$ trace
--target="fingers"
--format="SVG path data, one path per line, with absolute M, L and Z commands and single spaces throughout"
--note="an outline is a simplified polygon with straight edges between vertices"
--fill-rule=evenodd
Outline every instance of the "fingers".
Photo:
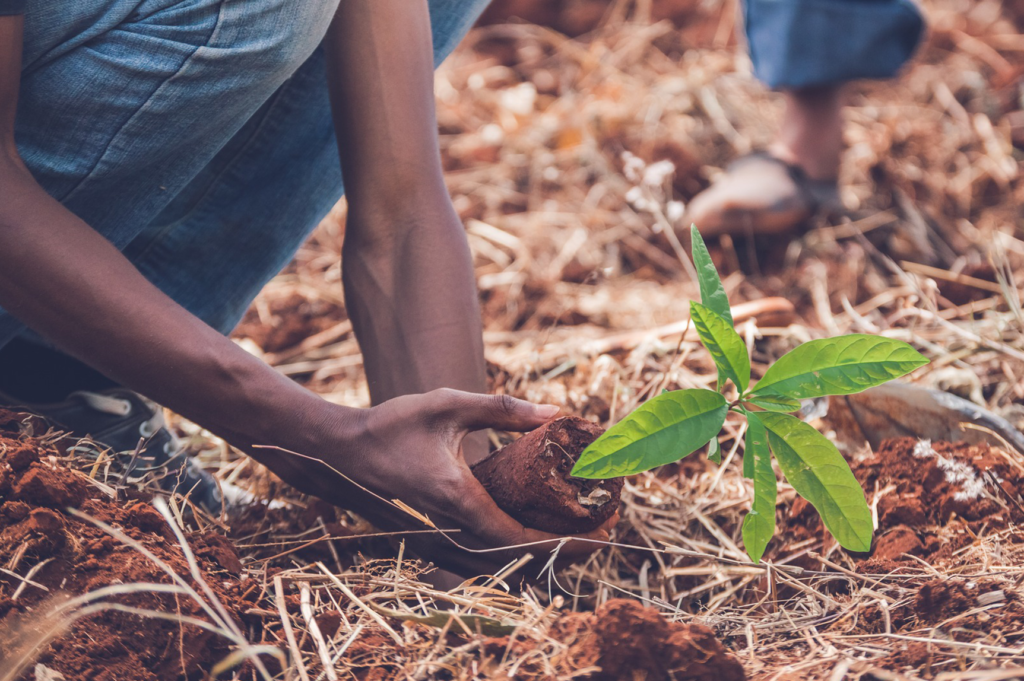
M 463 499 L 459 505 L 464 524 L 487 549 L 503 549 L 476 554 L 491 558 L 493 563 L 503 564 L 512 558 L 528 552 L 538 556 L 557 549 L 566 537 L 525 527 L 501 510 L 478 482 L 473 477 L 467 482 Z M 569 541 L 564 543 L 559 550 L 560 559 L 576 560 L 585 557 L 602 546 L 609 538 L 609 530 L 617 519 L 616 515 L 602 526 L 588 533 L 568 537 Z
M 443 401 L 442 410 L 464 429 L 470 431 L 488 428 L 519 431 L 531 430 L 556 417 L 561 409 L 554 405 L 537 405 L 506 395 L 483 395 L 451 390 L 436 391 L 439 399 Z

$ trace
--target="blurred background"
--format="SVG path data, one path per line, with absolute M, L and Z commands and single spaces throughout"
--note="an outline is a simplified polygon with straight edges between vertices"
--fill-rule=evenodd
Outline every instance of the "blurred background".
M 448 185 L 475 254 L 493 390 L 556 403 L 602 422 L 635 406 L 655 389 L 707 384 L 715 374 L 708 358 L 676 333 L 644 334 L 686 319 L 694 286 L 680 252 L 685 207 L 736 157 L 769 144 L 779 125 L 782 100 L 756 80 L 737 28 L 739 5 L 733 0 L 497 0 L 436 76 L 437 112 Z M 711 246 L 734 304 L 783 297 L 794 305 L 790 314 L 770 314 L 756 307 L 745 328 L 757 366 L 806 338 L 858 331 L 885 333 L 927 349 L 934 363 L 915 380 L 944 387 L 1020 423 L 1024 388 L 1019 288 L 1024 260 L 1021 164 L 1024 153 L 1024 1 L 926 0 L 927 35 L 915 58 L 895 80 L 851 84 L 840 179 L 842 208 L 779 238 L 725 238 Z M 341 403 L 367 404 L 360 354 L 343 311 L 338 255 L 344 235 L 343 201 L 284 273 L 263 292 L 235 337 L 289 375 Z M 624 158 L 634 155 L 645 168 L 627 177 Z

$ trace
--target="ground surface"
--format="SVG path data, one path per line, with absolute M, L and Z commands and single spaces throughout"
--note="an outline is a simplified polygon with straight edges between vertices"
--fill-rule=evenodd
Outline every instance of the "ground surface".
M 809 506 L 781 485 L 777 535 L 765 553 L 773 568 L 751 565 L 742 550 L 739 524 L 752 496 L 740 473 L 741 431 L 728 423 L 721 469 L 697 453 L 680 463 L 627 481 L 614 546 L 556 576 L 563 592 L 545 577 L 518 597 L 485 577 L 443 594 L 421 582 L 420 565 L 357 517 L 303 497 L 189 424 L 180 425 L 203 462 L 255 499 L 243 516 L 222 522 L 200 516 L 184 521 L 213 598 L 186 577 L 216 616 L 185 594 L 110 594 L 99 599 L 172 614 L 178 621 L 147 620 L 121 610 L 90 615 L 45 649 L 38 661 L 73 678 L 92 678 L 105 663 L 117 679 L 200 677 L 242 644 L 231 635 L 290 654 L 292 678 L 318 678 L 329 660 L 338 678 L 565 678 L 571 674 L 664 679 L 666 659 L 680 663 L 679 680 L 745 677 L 755 679 L 1024 679 L 1024 593 L 1021 588 L 1024 455 L 1009 448 L 901 440 L 846 449 L 879 525 L 871 555 L 849 555 L 834 544 Z M 435 87 L 449 187 L 474 249 L 493 390 L 560 405 L 605 427 L 662 389 L 711 386 L 715 367 L 682 323 L 697 290 L 680 261 L 672 234 L 681 209 L 731 158 L 770 141 L 780 103 L 755 82 L 731 32 L 735 6 L 718 1 L 636 3 L 569 2 L 521 3 L 490 20 L 523 14 L 557 29 L 503 22 L 477 29 L 444 66 Z M 928 0 L 930 35 L 915 64 L 896 82 L 857 85 L 851 94 L 842 178 L 845 212 L 823 218 L 789 240 L 732 239 L 712 246 L 732 300 L 751 306 L 739 329 L 750 345 L 756 372 L 802 340 L 847 332 L 879 333 L 911 342 L 933 361 L 909 379 L 951 391 L 1019 424 L 1024 420 L 1024 318 L 1019 301 L 1024 272 L 1024 101 L 1024 4 L 991 0 Z M 190 574 L 181 545 L 141 490 L 124 489 L 114 467 L 91 465 L 38 439 L 24 456 L 25 427 L 16 419 L 0 445 L 0 614 L 6 627 L 45 623 L 55 600 L 119 582 L 171 582 L 135 549 L 62 510 L 65 502 L 36 496 L 36 480 L 57 476 L 84 512 L 112 523 L 182 575 Z M 332 400 L 360 406 L 367 402 L 359 351 L 344 313 L 337 256 L 343 241 L 343 205 L 264 292 L 235 336 L 242 344 Z M 671 160 L 670 171 L 626 177 L 624 151 L 649 164 Z M 501 577 L 540 574 L 544 556 Z M 0 660 L 9 660 L 20 639 L 5 635 Z M 214 633 L 181 622 L 185 616 L 216 624 Z M 72 482 L 66 463 L 95 480 Z M 237 674 L 246 680 L 260 674 L 250 661 Z M 792 302 L 792 310 L 765 302 L 773 295 Z M 455 619 L 435 613 L 441 606 L 466 614 Z M 280 669 L 273 657 L 263 656 L 271 675 Z M 646 602 L 648 611 L 617 599 Z

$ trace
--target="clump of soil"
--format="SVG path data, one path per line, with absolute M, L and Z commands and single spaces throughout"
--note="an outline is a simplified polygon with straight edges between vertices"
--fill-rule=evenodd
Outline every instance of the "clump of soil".
M 643 606 L 634 600 L 612 599 L 592 613 L 569 612 L 560 616 L 547 634 L 567 645 L 571 668 L 578 670 L 597 667 L 601 670 L 575 677 L 595 681 L 616 681 L 620 679 L 643 679 L 647 681 L 742 681 L 746 678 L 742 666 L 720 643 L 711 629 L 699 624 L 687 624 L 667 621 L 657 609 Z M 486 650 L 493 655 L 501 655 L 509 644 L 508 637 L 490 640 Z
M 1002 451 L 984 444 L 933 442 L 908 438 L 885 439 L 871 457 L 850 464 L 869 501 L 877 491 L 879 524 L 870 557 L 876 568 L 884 571 L 890 563 L 908 561 L 905 554 L 921 557 L 933 564 L 951 556 L 956 550 L 969 543 L 982 528 L 991 531 L 1024 522 L 1024 472 Z M 797 499 L 787 522 L 799 533 L 801 525 L 813 532 L 824 531 L 816 512 L 805 500 Z
M 502 509 L 525 526 L 559 534 L 586 533 L 599 527 L 613 516 L 618 507 L 623 483 L 622 479 L 592 480 L 570 477 L 570 471 L 584 449 L 604 432 L 600 427 L 584 419 L 576 417 L 563 417 L 548 423 L 506 446 L 472 467 L 472 472 Z
M 971 593 L 964 581 L 948 579 L 936 579 L 921 585 L 915 597 L 913 607 L 915 613 L 922 622 L 933 624 L 968 611 L 976 605 L 976 595 Z
M 656 609 L 643 606 L 633 600 L 617 599 L 608 602 L 597 610 L 593 616 L 595 623 L 592 635 L 581 642 L 582 655 L 596 655 L 593 662 L 601 667 L 601 673 L 595 675 L 594 679 L 608 679 L 637 678 L 638 672 L 647 680 L 664 679 L 703 681 L 742 681 L 745 677 L 742 667 L 736 659 L 727 653 L 710 628 L 697 624 L 683 624 L 666 620 Z
M 0 660 L 15 659 L 18 635 L 48 614 L 61 594 L 75 596 L 115 584 L 170 583 L 170 578 L 150 560 L 97 527 L 66 512 L 71 506 L 122 530 L 191 583 L 185 557 L 163 517 L 149 504 L 143 501 L 115 502 L 83 475 L 64 466 L 49 446 L 0 430 L 0 564 L 11 572 L 0 573 L 0 633 Z M 153 681 L 203 677 L 208 669 L 231 652 L 224 638 L 198 627 L 111 610 L 80 618 L 43 650 L 37 661 L 71 679 Z M 209 533 L 190 539 L 206 580 L 234 617 L 239 603 L 240 582 L 235 577 L 242 567 L 232 545 L 221 536 Z M 104 598 L 124 605 L 208 620 L 199 605 L 188 597 L 144 592 Z M 9 573 L 25 576 L 35 566 L 29 586 Z
M 872 558 L 883 560 L 898 561 L 906 555 L 920 555 L 925 553 L 925 547 L 916 531 L 905 525 L 898 525 L 886 531 L 876 538 L 872 550 Z
M 890 527 L 901 524 L 913 527 L 944 525 L 955 517 L 965 520 L 975 530 L 985 523 L 990 527 L 1004 527 L 1010 522 L 1024 522 L 1024 508 L 1020 505 L 1021 493 L 1024 489 L 1024 471 L 1012 464 L 1006 453 L 984 444 L 975 444 L 919 441 L 913 438 L 900 438 L 884 441 L 874 456 L 856 466 L 855 471 L 866 490 L 871 490 L 878 483 L 880 489 L 891 485 L 896 487 L 892 493 L 879 496 L 879 518 L 883 527 Z

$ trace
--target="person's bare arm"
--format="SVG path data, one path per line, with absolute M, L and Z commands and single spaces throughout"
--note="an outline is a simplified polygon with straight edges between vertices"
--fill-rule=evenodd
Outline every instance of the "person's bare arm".
M 19 85 L 22 19 L 0 16 L 0 306 L 63 349 L 125 385 L 139 391 L 243 447 L 300 489 L 360 512 L 379 525 L 390 528 L 423 527 L 389 505 L 367 495 L 318 463 L 250 447 L 254 444 L 277 445 L 319 458 L 378 494 L 402 500 L 445 526 L 463 528 L 459 541 L 473 546 L 499 546 L 551 536 L 526 530 L 498 510 L 461 461 L 460 441 L 468 431 L 489 426 L 523 430 L 540 424 L 550 413 L 523 402 L 445 391 L 399 398 L 365 411 L 334 406 L 282 376 L 191 315 L 146 280 L 115 247 L 45 193 L 20 160 L 14 138 L 15 112 Z M 441 541 L 423 546 L 429 556 L 454 569 L 485 569 L 505 556 L 470 556 Z
M 293 405 L 292 419 L 323 419 L 322 400 L 283 377 L 184 310 L 147 281 L 125 257 L 105 239 L 44 192 L 20 160 L 13 134 L 20 73 L 22 17 L 0 17 L 0 248 L 0 305 L 69 353 L 79 357 L 107 375 L 222 433 L 244 433 L 251 441 L 270 442 L 290 430 L 279 406 L 281 399 Z M 306 444 L 290 437 L 291 446 L 300 447 Z
M 348 0 L 341 4 L 327 39 L 330 88 L 349 209 L 343 256 L 343 272 L 347 307 L 362 348 L 372 398 L 376 404 L 396 396 L 447 387 L 483 393 L 485 386 L 481 322 L 470 250 L 460 221 L 452 206 L 442 175 L 433 92 L 434 73 L 429 11 L 426 0 Z

